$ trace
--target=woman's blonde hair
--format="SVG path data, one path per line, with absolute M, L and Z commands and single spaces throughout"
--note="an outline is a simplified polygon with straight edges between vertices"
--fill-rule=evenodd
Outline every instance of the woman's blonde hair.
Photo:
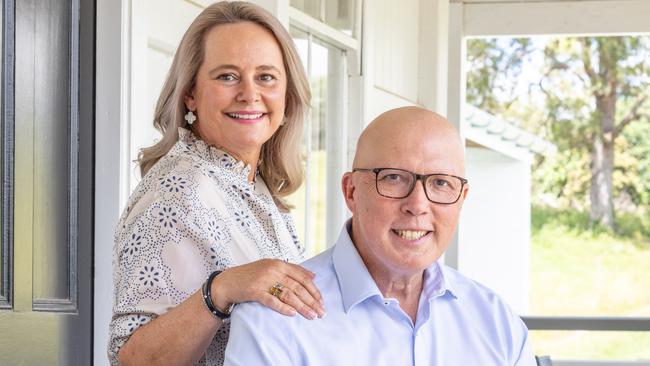
M 178 127 L 189 128 L 183 116 L 188 112 L 183 99 L 194 86 L 197 73 L 203 61 L 206 34 L 214 27 L 224 24 L 244 22 L 251 22 L 261 26 L 272 33 L 280 46 L 287 75 L 285 122 L 263 146 L 261 151 L 259 171 L 280 210 L 287 211 L 289 207 L 284 198 L 298 189 L 303 180 L 303 166 L 300 150 L 303 122 L 308 112 L 310 97 L 309 84 L 292 39 L 289 34 L 275 17 L 257 5 L 239 1 L 229 2 L 224 1 L 213 4 L 200 13 L 187 30 L 180 43 L 156 105 L 153 123 L 155 128 L 163 134 L 162 139 L 157 143 L 140 151 L 138 159 L 141 175 L 144 176 L 159 159 L 167 153 L 178 140 Z

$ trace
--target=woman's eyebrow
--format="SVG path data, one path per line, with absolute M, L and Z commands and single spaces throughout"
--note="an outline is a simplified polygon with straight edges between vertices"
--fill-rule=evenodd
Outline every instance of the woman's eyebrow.
M 272 65 L 261 65 L 256 68 L 257 70 L 266 71 L 274 71 L 278 73 L 278 74 L 282 74 L 281 70 L 276 67 Z
M 209 75 L 212 75 L 216 73 L 225 69 L 227 69 L 239 71 L 241 69 L 235 65 L 229 64 L 225 64 L 223 65 L 219 65 L 215 67 L 208 72 Z
M 222 64 L 224 65 L 219 65 L 215 67 L 208 72 L 209 75 L 213 75 L 223 70 L 230 70 L 241 71 L 240 67 L 230 64 Z M 281 75 L 282 71 L 278 68 L 276 66 L 270 65 L 261 65 L 257 67 L 256 66 L 256 70 L 261 71 L 274 71 Z

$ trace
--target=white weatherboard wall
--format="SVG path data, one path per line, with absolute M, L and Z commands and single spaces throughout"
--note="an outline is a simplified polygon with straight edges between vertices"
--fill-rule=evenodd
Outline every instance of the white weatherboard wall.
M 406 106 L 419 105 L 442 114 L 446 116 L 447 102 L 448 46 L 449 6 L 448 0 L 404 0 L 397 3 L 390 0 L 365 0 L 364 4 L 363 25 L 363 65 L 364 123 L 367 124 L 379 115 L 389 109 Z M 451 121 L 458 126 L 460 121 Z
M 123 162 L 128 165 L 129 175 L 129 193 L 133 190 L 141 178 L 135 161 L 141 148 L 150 146 L 160 139 L 160 133 L 153 128 L 152 121 L 156 102 L 163 83 L 171 64 L 174 53 L 185 31 L 191 22 L 201 11 L 202 7 L 187 1 L 170 0 L 137 0 L 131 2 L 132 14 L 131 29 L 130 104 L 129 145 L 128 161 Z
M 371 2 L 366 0 L 364 18 L 365 28 L 363 51 L 367 61 L 364 65 L 364 75 L 367 79 L 366 92 L 365 120 L 366 124 L 385 111 L 393 108 L 418 104 L 418 36 L 419 2 L 415 0 L 400 1 L 399 6 L 395 6 L 395 2 L 388 0 L 376 0 Z
M 467 147 L 466 152 L 467 168 L 466 174 L 470 184 L 470 190 L 464 205 L 459 226 L 459 271 L 489 287 L 500 295 L 520 314 L 527 314 L 528 302 L 530 259 L 530 164 L 506 156 L 493 150 L 477 147 Z

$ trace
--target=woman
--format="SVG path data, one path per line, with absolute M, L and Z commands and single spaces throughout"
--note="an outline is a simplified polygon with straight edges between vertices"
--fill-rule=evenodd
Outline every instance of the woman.
M 227 318 L 233 303 L 256 301 L 286 315 L 300 314 L 311 319 L 325 314 L 320 294 L 312 282 L 313 274 L 294 264 L 302 259 L 304 249 L 297 240 L 284 197 L 297 189 L 303 179 L 299 151 L 302 123 L 310 98 L 307 80 L 290 36 L 273 16 L 257 6 L 240 2 L 221 2 L 208 7 L 192 23 L 181 41 L 156 107 L 154 124 L 163 134 L 161 141 L 141 152 L 139 162 L 143 178 L 131 197 L 117 227 L 114 252 L 114 309 L 110 329 L 109 357 L 112 364 L 196 364 L 221 365 L 228 334 Z

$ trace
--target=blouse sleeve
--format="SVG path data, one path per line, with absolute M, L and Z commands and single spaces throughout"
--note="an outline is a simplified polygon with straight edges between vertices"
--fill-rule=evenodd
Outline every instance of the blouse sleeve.
M 134 202 L 130 202 L 116 228 L 113 258 L 114 300 L 112 317 L 109 328 L 108 356 L 112 365 L 119 365 L 118 352 L 135 330 L 191 296 L 201 285 L 210 271 L 228 264 L 219 262 L 219 255 L 215 249 L 226 245 L 214 245 L 215 241 L 226 240 L 225 225 L 219 223 L 218 213 L 202 204 L 197 190 L 201 189 L 202 179 L 201 173 L 190 167 L 188 169 L 176 168 L 169 173 L 158 177 L 146 177 L 134 194 Z

